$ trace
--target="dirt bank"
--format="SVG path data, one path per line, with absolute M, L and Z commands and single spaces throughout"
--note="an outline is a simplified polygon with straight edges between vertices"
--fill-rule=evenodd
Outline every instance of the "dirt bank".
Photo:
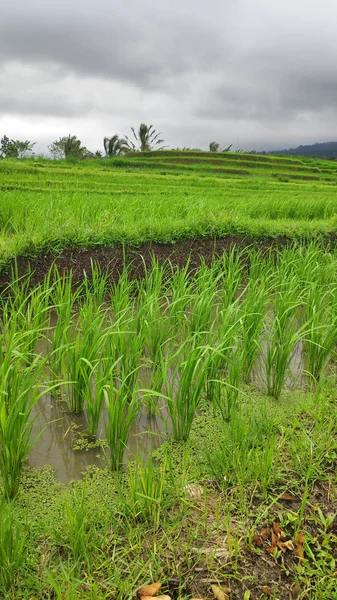
M 153 254 L 161 263 L 169 259 L 174 265 L 182 267 L 190 257 L 190 266 L 192 270 L 198 267 L 203 259 L 206 264 L 210 265 L 214 257 L 220 255 L 234 246 L 242 250 L 254 246 L 265 252 L 270 248 L 281 248 L 290 244 L 291 240 L 285 237 L 267 238 L 255 240 L 244 237 L 229 236 L 221 239 L 204 239 L 182 240 L 172 244 L 165 244 L 149 242 L 137 247 L 130 247 L 124 248 L 120 247 L 82 248 L 71 248 L 65 249 L 55 254 L 49 253 L 33 258 L 22 256 L 16 258 L 19 277 L 25 275 L 28 271 L 32 271 L 32 283 L 40 282 L 48 272 L 52 264 L 56 264 L 61 273 L 72 269 L 75 283 L 82 280 L 84 273 L 90 274 L 92 261 L 98 264 L 104 272 L 108 270 L 111 274 L 111 280 L 117 280 L 124 264 L 129 264 L 134 277 L 140 277 L 144 272 L 144 267 L 150 267 Z M 14 266 L 14 259 L 11 266 L 7 272 L 0 275 L 0 288 L 4 287 L 11 279 L 11 270 Z

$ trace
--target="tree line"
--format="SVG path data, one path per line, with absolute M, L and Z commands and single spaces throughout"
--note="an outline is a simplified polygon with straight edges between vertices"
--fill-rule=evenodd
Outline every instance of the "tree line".
M 104 137 L 103 141 L 104 153 L 100 151 L 93 152 L 89 151 L 75 135 L 70 135 L 62 137 L 55 141 L 48 147 L 51 155 L 56 159 L 67 158 L 85 159 L 92 158 L 101 158 L 105 157 L 109 158 L 121 156 L 129 152 L 146 152 L 156 150 L 163 150 L 168 147 L 163 145 L 164 140 L 160 138 L 161 134 L 156 131 L 153 125 L 148 125 L 141 123 L 137 131 L 131 126 L 132 135 L 121 137 L 116 134 L 111 137 Z M 23 141 L 10 139 L 5 134 L 0 141 L 0 158 L 21 158 L 32 155 L 36 142 L 32 142 L 28 140 Z M 229 152 L 233 144 L 221 150 L 219 143 L 213 141 L 209 145 L 210 152 Z M 192 150 L 185 147 L 181 150 Z

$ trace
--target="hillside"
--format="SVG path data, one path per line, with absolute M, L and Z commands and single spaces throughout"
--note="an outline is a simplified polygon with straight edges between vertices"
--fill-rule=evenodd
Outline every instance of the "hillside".
M 337 166 L 336 162 L 244 154 L 164 151 L 160 152 L 130 154 L 123 158 L 76 162 L 37 160 L 0 160 L 0 255 L 2 264 L 6 265 L 11 257 L 19 255 L 33 256 L 48 252 L 55 253 L 65 248 L 85 248 L 116 246 L 138 246 L 147 242 L 174 243 L 180 240 L 224 238 L 230 236 L 240 236 L 255 240 L 285 236 L 290 239 L 307 238 L 334 234 L 337 228 Z
M 333 160 L 337 159 L 337 142 L 328 142 L 324 143 L 317 143 L 310 145 L 301 145 L 296 148 L 293 148 L 285 150 L 274 151 L 267 153 L 274 155 L 297 156 L 304 156 L 314 158 L 320 158 L 324 159 Z

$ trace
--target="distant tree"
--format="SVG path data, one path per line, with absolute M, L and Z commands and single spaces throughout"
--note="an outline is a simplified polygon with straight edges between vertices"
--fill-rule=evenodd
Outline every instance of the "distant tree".
M 82 145 L 81 141 L 75 136 L 69 135 L 70 136 L 65 136 L 53 142 L 49 147 L 51 154 L 56 158 L 68 158 L 70 157 L 82 159 L 83 158 L 88 158 L 88 154 L 90 154 L 86 147 Z
M 36 144 L 27 140 L 24 141 L 9 139 L 5 134 L 0 141 L 0 155 L 4 158 L 22 158 L 32 153 L 32 148 Z
M 111 137 L 105 137 L 103 142 L 104 146 L 105 154 L 108 159 L 114 156 L 119 156 L 129 149 L 128 148 L 125 140 L 121 138 L 116 134 Z
M 94 153 L 94 157 L 97 158 L 103 158 L 102 152 L 98 150 Z
M 214 141 L 209 144 L 209 151 L 212 152 L 218 152 L 220 147 L 220 144 Z
M 126 135 L 122 142 L 126 151 L 137 151 L 144 152 L 154 150 L 163 150 L 166 146 L 157 147 L 163 143 L 164 139 L 158 139 L 161 133 L 157 133 L 153 126 L 153 125 L 148 126 L 143 123 L 141 123 L 137 132 L 132 126 L 131 129 L 135 141 L 131 140 Z

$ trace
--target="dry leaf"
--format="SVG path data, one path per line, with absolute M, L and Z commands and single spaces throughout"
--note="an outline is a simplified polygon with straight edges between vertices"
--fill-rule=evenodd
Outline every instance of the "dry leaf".
M 287 492 L 286 492 L 281 495 L 280 500 L 287 501 L 289 501 L 290 502 L 295 500 L 294 496 Z
M 217 599 L 215 600 L 229 600 L 229 588 L 220 588 L 220 587 L 216 585 L 212 585 L 211 588 L 215 598 Z
M 156 600 L 171 600 L 171 597 L 167 595 L 162 595 L 158 596 L 155 596 Z M 151 600 L 155 597 L 151 596 L 141 596 L 142 600 Z
M 260 536 L 259 535 L 255 535 L 253 539 L 253 544 L 260 548 L 263 546 L 263 543 Z
M 284 532 L 281 529 L 279 525 L 275 522 L 273 524 L 273 530 L 276 535 L 279 539 L 282 539 L 286 537 Z
M 295 551 L 296 556 L 299 560 L 303 560 L 304 558 L 304 552 L 303 547 L 304 539 L 304 535 L 303 531 L 299 531 L 297 536 L 296 553 Z
M 267 546 L 267 551 L 271 554 L 274 552 L 277 547 L 277 538 L 273 530 L 271 532 L 272 542 L 270 546 L 268 548 Z
M 204 495 L 204 490 L 201 486 L 197 484 L 191 483 L 192 484 L 188 484 L 184 487 L 188 495 L 191 499 L 198 499 L 203 497 Z
M 142 586 L 142 587 L 138 589 L 137 593 L 138 597 L 152 597 L 157 595 L 163 585 L 159 582 L 148 585 Z
M 261 530 L 261 536 L 264 541 L 268 540 L 270 536 L 270 530 L 269 528 L 265 528 Z
M 263 586 L 261 589 L 262 593 L 266 595 L 267 597 L 271 597 L 271 591 L 269 587 L 267 586 Z
M 283 542 L 280 540 L 278 540 L 277 545 L 282 552 L 284 553 L 288 550 L 292 551 L 294 550 L 294 546 L 291 540 L 290 540 Z

